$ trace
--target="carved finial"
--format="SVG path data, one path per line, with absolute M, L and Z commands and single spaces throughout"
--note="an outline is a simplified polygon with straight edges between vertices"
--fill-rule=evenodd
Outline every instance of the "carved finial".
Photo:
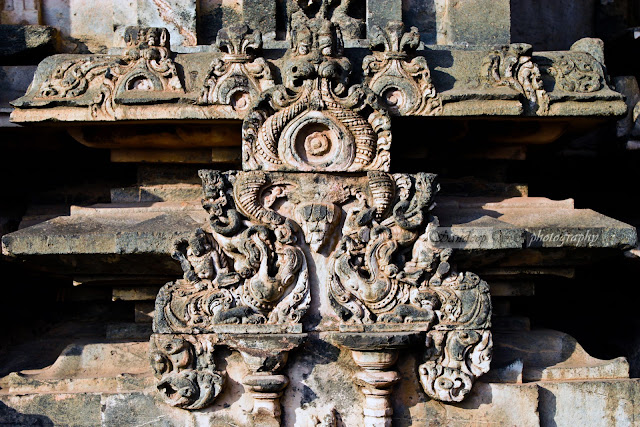
M 442 113 L 442 103 L 431 80 L 430 72 L 425 58 L 414 53 L 420 42 L 420 36 L 416 27 L 412 27 L 409 32 L 405 32 L 404 24 L 399 21 L 390 21 L 384 31 L 379 27 L 375 26 L 371 31 L 370 47 L 374 54 L 364 57 L 362 66 L 365 76 L 365 82 L 386 104 L 392 113 L 403 115 L 436 115 Z
M 210 65 L 209 71 L 197 102 L 202 105 L 229 105 L 238 113 L 243 115 L 265 90 L 273 86 L 273 80 L 269 65 L 263 58 L 258 56 L 262 47 L 262 36 L 259 30 L 252 31 L 244 22 L 221 29 L 217 34 L 216 45 L 223 55 L 214 59 Z
M 246 55 L 251 57 L 262 48 L 262 37 L 261 32 L 257 30 L 253 31 L 245 23 L 238 23 L 222 29 L 217 33 L 216 44 L 219 50 L 233 57 L 234 56 Z

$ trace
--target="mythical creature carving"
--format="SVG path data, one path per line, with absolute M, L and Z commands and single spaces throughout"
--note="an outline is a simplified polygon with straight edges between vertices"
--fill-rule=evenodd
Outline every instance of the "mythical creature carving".
M 92 115 L 96 118 L 100 113 L 113 118 L 115 104 L 119 102 L 126 102 L 135 103 L 143 100 L 146 92 L 153 91 L 177 95 L 183 93 L 184 90 L 171 55 L 169 33 L 165 28 L 147 27 L 128 27 L 125 31 L 125 37 L 126 49 L 123 56 L 110 63 L 106 70 L 100 91 L 96 96 L 91 107 Z
M 180 239 L 175 245 L 174 258 L 180 261 L 184 274 L 184 279 L 166 284 L 160 291 L 156 300 L 155 328 L 158 333 L 185 333 L 214 331 L 218 324 L 277 324 L 298 323 L 308 307 L 310 300 L 306 259 L 302 251 L 295 245 L 296 237 L 291 223 L 282 218 L 259 215 L 255 221 L 244 219 L 227 193 L 232 175 L 211 171 L 201 171 L 204 187 L 203 205 L 210 215 L 211 233 L 198 228 L 191 239 Z M 244 209 L 250 196 L 238 196 L 239 203 Z M 256 218 L 255 211 L 249 211 L 250 218 Z
M 209 337 L 196 335 L 154 334 L 151 338 L 151 347 L 150 360 L 155 375 L 158 379 L 157 387 L 169 405 L 191 410 L 204 408 L 209 405 L 220 393 L 224 384 L 224 374 L 215 370 L 215 364 L 213 356 L 214 346 Z
M 258 31 L 252 31 L 244 24 L 237 24 L 220 30 L 217 35 L 216 46 L 223 53 L 222 57 L 213 59 L 202 90 L 198 100 L 198 104 L 230 105 L 238 112 L 246 112 L 263 91 L 273 86 L 273 80 L 270 68 L 264 58 L 255 56 L 262 49 L 262 34 Z
M 286 66 L 283 71 L 283 83 L 266 92 L 247 116 L 243 124 L 243 170 L 348 172 L 389 169 L 389 149 L 391 140 L 389 115 L 379 105 L 375 94 L 368 88 L 360 85 L 348 86 L 348 78 L 352 68 L 349 60 L 343 56 L 343 44 L 340 28 L 330 21 L 320 17 L 308 19 L 303 13 L 294 16 L 291 33 L 291 46 L 285 58 Z
M 538 114 L 545 114 L 549 105 L 549 98 L 544 88 L 539 68 L 531 59 L 531 45 L 520 43 L 503 46 L 500 50 L 492 51 L 484 60 L 482 65 L 481 78 L 488 84 L 492 86 L 504 86 L 509 87 L 521 93 L 528 101 L 529 107 Z
M 411 27 L 410 32 L 405 32 L 404 24 L 400 21 L 390 21 L 384 31 L 376 25 L 371 29 L 370 44 L 373 54 L 365 57 L 362 64 L 366 84 L 386 102 L 387 106 L 392 113 L 400 115 L 437 115 L 442 113 L 442 103 L 431 80 L 430 72 L 425 57 L 414 54 L 420 43 L 420 35 L 416 27 Z

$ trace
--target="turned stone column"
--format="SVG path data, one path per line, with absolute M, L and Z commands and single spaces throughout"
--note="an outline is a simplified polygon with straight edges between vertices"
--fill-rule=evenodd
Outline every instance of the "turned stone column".
M 306 334 L 270 334 L 258 335 L 249 334 L 242 336 L 238 335 L 226 337 L 226 344 L 240 352 L 249 372 L 243 379 L 242 383 L 253 398 L 253 407 L 251 412 L 253 424 L 261 426 L 279 426 L 281 422 L 281 416 L 282 412 L 280 399 L 289 383 L 288 377 L 282 372 L 286 365 L 290 351 L 300 345 L 306 339 Z
M 391 395 L 393 387 L 400 378 L 398 372 L 389 369 L 394 365 L 398 358 L 399 350 L 370 351 L 352 350 L 352 356 L 357 365 L 363 370 L 356 375 L 356 379 L 365 397 L 365 405 L 363 409 L 364 419 L 364 425 L 368 427 L 374 427 L 391 426 L 393 411 L 391 400 Z

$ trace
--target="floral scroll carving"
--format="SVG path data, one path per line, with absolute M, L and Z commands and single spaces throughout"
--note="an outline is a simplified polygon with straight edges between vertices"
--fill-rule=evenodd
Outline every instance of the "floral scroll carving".
M 381 97 L 392 113 L 402 115 L 437 115 L 442 113 L 442 103 L 431 80 L 430 72 L 425 57 L 414 54 L 420 43 L 420 35 L 416 27 L 411 27 L 409 32 L 404 32 L 404 24 L 400 21 L 390 21 L 384 30 L 376 26 L 371 30 L 370 44 L 374 54 L 364 57 L 362 66 L 366 79 L 366 83 L 375 93 Z
M 533 62 L 530 54 L 531 50 L 531 45 L 520 43 L 503 46 L 500 50 L 492 51 L 483 61 L 481 75 L 481 79 L 490 86 L 504 86 L 515 90 L 522 94 L 528 101 L 529 107 L 539 114 L 543 114 L 547 111 L 549 104 L 549 98 L 544 88 L 540 70 L 537 65 Z
M 218 31 L 216 46 L 223 53 L 222 57 L 214 59 L 210 66 L 209 72 L 205 80 L 204 86 L 198 99 L 198 104 L 230 105 L 238 112 L 246 112 L 263 91 L 273 86 L 273 80 L 268 63 L 261 57 L 255 56 L 262 49 L 262 34 L 258 31 L 252 31 L 244 24 L 236 24 Z

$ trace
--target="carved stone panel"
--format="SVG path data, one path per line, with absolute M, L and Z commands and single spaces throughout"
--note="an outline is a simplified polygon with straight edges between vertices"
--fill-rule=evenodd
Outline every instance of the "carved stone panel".
M 394 366 L 403 348 L 420 347 L 424 356 L 414 371 L 428 397 L 447 402 L 460 402 L 469 392 L 475 379 L 488 371 L 491 358 L 491 303 L 488 284 L 471 272 L 456 272 L 450 261 L 453 250 L 431 239 L 440 222 L 430 213 L 439 188 L 434 173 L 389 173 L 391 137 L 389 111 L 401 114 L 434 115 L 442 112 L 442 103 L 433 86 L 425 58 L 414 53 L 420 41 L 416 29 L 406 32 L 400 22 L 392 22 L 372 40 L 373 54 L 364 59 L 365 85 L 350 85 L 351 63 L 343 55 L 342 29 L 327 17 L 329 2 L 321 2 L 317 14 L 310 18 L 303 9 L 293 14 L 281 84 L 265 90 L 270 81 L 269 66 L 252 53 L 261 46 L 260 34 L 240 25 L 219 32 L 218 47 L 226 53 L 213 65 L 198 102 L 233 104 L 234 92 L 255 100 L 244 118 L 242 135 L 243 171 L 200 170 L 203 187 L 202 205 L 210 218 L 188 238 L 175 242 L 173 256 L 182 265 L 183 277 L 164 286 L 156 297 L 152 362 L 159 380 L 157 387 L 169 404 L 194 411 L 211 403 L 224 385 L 224 373 L 216 371 L 215 348 L 222 345 L 240 352 L 249 373 L 241 380 L 253 399 L 252 415 L 257 426 L 280 423 L 280 399 L 289 382 L 285 369 L 289 353 L 305 342 L 309 331 L 349 351 L 359 370 L 352 379 L 364 395 L 363 420 L 366 426 L 390 425 L 393 413 L 391 401 L 394 385 L 402 381 Z M 496 52 L 486 71 L 491 84 L 517 86 L 538 96 L 536 67 L 519 50 Z
M 291 47 L 286 56 L 286 67 L 283 71 L 283 83 L 266 92 L 247 116 L 243 125 L 243 170 L 350 172 L 373 170 L 389 171 L 389 151 L 391 140 L 389 116 L 379 104 L 374 93 L 365 86 L 347 84 L 351 69 L 350 61 L 343 56 L 343 44 L 340 28 L 330 21 L 319 17 L 309 19 L 304 14 L 295 16 L 291 33 Z

